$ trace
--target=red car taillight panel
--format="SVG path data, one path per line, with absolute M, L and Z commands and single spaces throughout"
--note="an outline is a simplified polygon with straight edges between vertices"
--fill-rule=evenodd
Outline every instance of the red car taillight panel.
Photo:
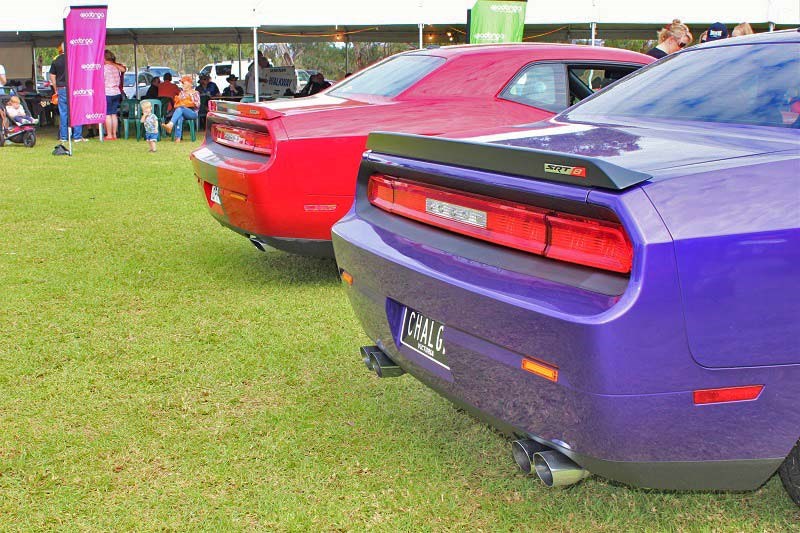
M 485 196 L 441 188 L 377 174 L 371 176 L 368 185 L 368 198 L 373 205 L 386 211 L 464 235 L 554 259 L 626 274 L 631 270 L 633 247 L 622 225 L 616 222 L 591 218 Z
M 219 124 L 213 124 L 211 130 L 211 135 L 214 141 L 220 144 L 239 149 L 267 155 L 272 154 L 273 144 L 273 140 L 269 133 L 256 132 L 252 130 Z

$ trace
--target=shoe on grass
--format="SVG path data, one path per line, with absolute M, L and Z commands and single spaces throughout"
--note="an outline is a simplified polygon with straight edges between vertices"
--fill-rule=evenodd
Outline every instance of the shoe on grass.
M 171 134 L 174 126 L 172 122 L 167 122 L 169 123 L 164 124 L 164 129 L 168 132 L 166 133 Z

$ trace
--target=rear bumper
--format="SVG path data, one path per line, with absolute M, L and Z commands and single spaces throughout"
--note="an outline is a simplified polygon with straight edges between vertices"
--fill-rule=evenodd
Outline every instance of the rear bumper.
M 509 434 L 529 437 L 554 447 L 594 474 L 637 486 L 666 489 L 714 489 L 743 490 L 756 488 L 772 475 L 800 435 L 800 423 L 792 393 L 800 377 L 800 369 L 783 367 L 707 369 L 694 363 L 686 343 L 671 242 L 641 193 L 627 196 L 628 205 L 614 207 L 623 217 L 636 216 L 638 210 L 650 210 L 637 241 L 648 246 L 637 251 L 640 264 L 648 264 L 648 276 L 636 270 L 624 294 L 613 298 L 463 259 L 420 243 L 433 241 L 417 223 L 366 214 L 362 204 L 332 228 L 337 264 L 353 276 L 353 284 L 345 290 L 368 336 L 407 372 L 463 408 Z M 445 338 L 450 369 L 444 370 L 398 342 L 403 309 L 406 305 L 446 325 Z M 693 389 L 765 383 L 763 394 L 755 401 L 703 406 L 693 405 Z M 559 383 L 550 382 L 520 369 L 524 357 L 540 359 L 559 367 Z M 409 240 L 401 236 L 413 233 L 424 238 Z
M 265 235 L 256 234 L 229 224 L 225 218 L 217 215 L 211 210 L 212 216 L 224 227 L 239 234 L 248 239 L 255 245 L 263 250 L 265 246 L 293 254 L 311 257 L 334 258 L 334 252 L 331 240 L 299 239 L 274 237 Z
M 307 194 L 292 167 L 276 163 L 277 153 L 271 158 L 216 145 L 212 146 L 204 145 L 193 153 L 191 158 L 198 184 L 211 215 L 225 226 L 245 236 L 255 235 L 277 248 L 304 255 L 332 255 L 330 240 L 330 228 L 349 208 L 352 203 L 352 196 L 321 195 Z M 209 187 L 218 186 L 221 204 L 210 202 Z
M 489 414 L 432 382 L 424 381 L 427 385 L 457 406 L 468 412 L 477 418 L 513 437 L 526 437 L 559 451 L 593 474 L 609 479 L 637 487 L 670 490 L 726 490 L 739 491 L 752 490 L 760 486 L 774 474 L 785 458 L 778 458 L 706 461 L 632 461 L 610 460 L 576 451 L 564 446 L 561 441 L 548 440 L 540 436 L 511 425 L 507 421 Z M 638 397 L 629 397 L 626 403 L 637 403 Z M 408 367 L 402 365 L 407 372 Z

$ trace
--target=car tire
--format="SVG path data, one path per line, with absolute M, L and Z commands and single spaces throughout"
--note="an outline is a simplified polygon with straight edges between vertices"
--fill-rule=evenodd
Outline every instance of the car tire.
M 800 442 L 799 440 L 779 469 L 779 475 L 788 494 L 795 503 L 800 507 Z

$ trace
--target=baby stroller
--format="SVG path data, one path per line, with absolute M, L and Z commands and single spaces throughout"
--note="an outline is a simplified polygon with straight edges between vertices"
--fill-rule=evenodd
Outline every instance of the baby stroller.
M 0 147 L 2 147 L 8 142 L 25 145 L 25 147 L 32 148 L 36 143 L 36 124 L 17 124 L 5 115 L 5 108 L 12 95 L 8 94 L 0 94 L 0 123 Z M 25 109 L 27 115 L 32 116 L 24 98 L 20 98 L 21 102 L 21 106 Z

